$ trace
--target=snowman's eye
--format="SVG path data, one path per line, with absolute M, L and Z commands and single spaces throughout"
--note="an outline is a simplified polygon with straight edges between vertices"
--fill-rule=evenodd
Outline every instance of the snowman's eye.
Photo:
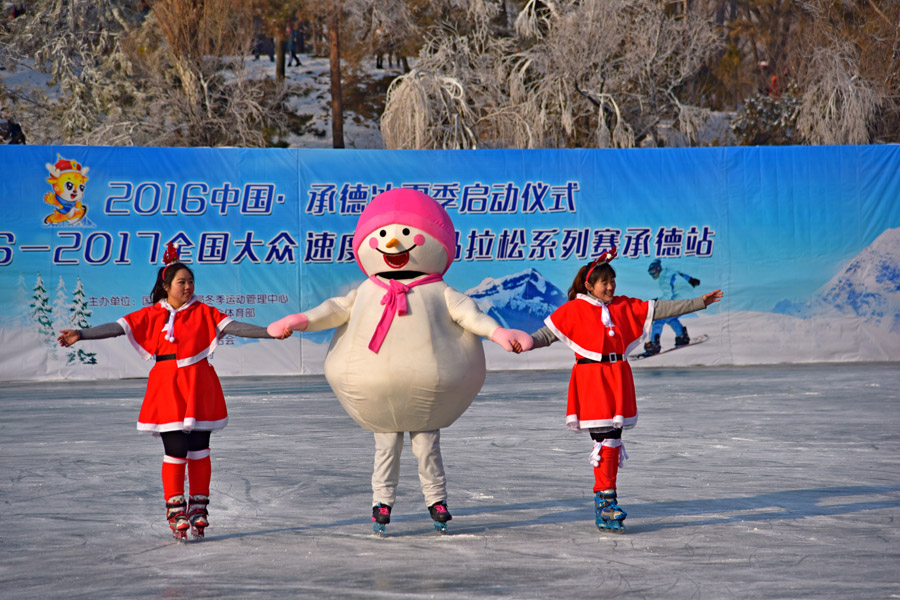
M 408 236 L 410 233 L 410 229 L 406 228 L 405 227 L 402 231 L 402 233 L 404 236 Z
M 382 237 L 386 237 L 387 233 L 386 230 L 380 230 L 379 234 L 381 238 Z

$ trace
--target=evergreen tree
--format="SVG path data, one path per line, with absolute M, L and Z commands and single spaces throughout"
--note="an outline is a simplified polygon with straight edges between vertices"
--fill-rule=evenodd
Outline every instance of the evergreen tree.
M 24 275 L 20 272 L 17 281 L 16 293 L 17 295 L 16 306 L 23 307 L 29 305 L 28 295 Z M 22 311 L 18 315 L 15 323 L 17 327 L 24 328 L 28 327 L 32 320 L 28 312 L 26 311 Z
M 51 353 L 55 355 L 55 334 L 52 315 L 52 310 L 44 283 L 40 273 L 38 273 L 35 285 L 32 289 L 32 300 L 30 304 L 31 312 L 31 317 L 35 324 L 39 335 L 44 343 L 50 347 Z
M 69 310 L 70 314 L 70 321 L 73 328 L 84 329 L 90 327 L 88 319 L 92 313 L 88 308 L 82 280 L 78 277 L 75 290 L 73 293 L 73 299 L 72 306 Z M 69 355 L 69 359 L 67 364 L 72 364 L 77 359 L 82 364 L 86 364 L 93 365 L 97 364 L 96 354 L 79 349 L 76 353 Z
M 52 310 L 54 317 L 54 328 L 59 329 L 67 328 L 70 326 L 69 317 L 70 310 L 68 304 L 69 300 L 65 282 L 62 276 L 60 275 L 57 286 L 55 299 L 52 306 Z
M 50 75 L 53 90 L 5 90 L 0 82 L 0 99 L 16 116 L 31 143 L 54 144 L 184 146 L 266 146 L 269 134 L 282 127 L 284 119 L 283 87 L 266 78 L 251 80 L 243 62 L 252 40 L 250 4 L 244 0 L 111 0 L 97 3 L 84 0 L 31 0 L 18 17 L 3 21 L 0 67 L 8 70 L 27 69 Z
M 65 283 L 63 277 L 60 275 L 56 291 L 56 296 L 52 308 L 53 313 L 55 318 L 54 323 L 54 329 L 58 330 L 71 327 L 69 301 Z M 72 364 L 76 353 L 75 349 L 70 347 L 67 351 L 67 364 Z

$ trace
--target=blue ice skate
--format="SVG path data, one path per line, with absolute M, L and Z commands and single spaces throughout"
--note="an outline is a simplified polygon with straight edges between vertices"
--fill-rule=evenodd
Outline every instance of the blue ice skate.
M 434 522 L 435 529 L 438 533 L 443 534 L 447 532 L 447 521 L 451 520 L 452 518 L 445 501 L 440 501 L 428 507 L 430 515 Z
M 390 522 L 391 506 L 381 503 L 377 503 L 372 510 L 373 531 L 380 536 L 384 534 L 386 525 Z
M 601 531 L 607 531 L 613 533 L 623 533 L 625 529 L 623 522 L 628 514 L 617 504 L 617 497 L 616 490 L 606 490 L 595 493 L 595 519 L 597 527 Z

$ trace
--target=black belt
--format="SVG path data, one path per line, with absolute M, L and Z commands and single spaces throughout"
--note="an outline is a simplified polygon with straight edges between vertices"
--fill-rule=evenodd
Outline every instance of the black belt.
M 156 358 L 156 362 L 158 362 L 170 360 L 175 360 L 176 358 L 176 354 L 167 354 L 163 355 L 156 355 L 155 360 Z
M 577 360 L 577 364 L 583 364 L 606 363 L 613 363 L 625 360 L 625 355 L 611 353 L 603 356 L 600 360 L 595 360 L 587 358 L 580 358 Z

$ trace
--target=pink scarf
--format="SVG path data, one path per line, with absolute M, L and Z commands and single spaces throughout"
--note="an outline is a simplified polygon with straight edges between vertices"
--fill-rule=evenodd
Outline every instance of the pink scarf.
M 371 281 L 387 290 L 381 301 L 385 307 L 372 338 L 368 344 L 369 349 L 377 354 L 389 330 L 395 315 L 405 315 L 408 311 L 406 294 L 413 287 L 443 280 L 441 274 L 434 273 L 407 284 L 403 283 L 398 280 L 390 280 L 386 283 L 375 276 L 370 277 Z

